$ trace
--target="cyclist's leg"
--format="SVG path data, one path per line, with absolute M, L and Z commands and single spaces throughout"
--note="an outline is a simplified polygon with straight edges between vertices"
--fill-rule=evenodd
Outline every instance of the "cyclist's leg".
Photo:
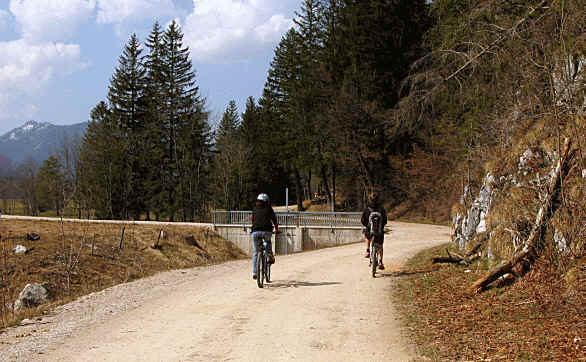
M 261 232 L 254 232 L 251 234 L 253 250 L 252 253 L 252 271 L 253 277 L 255 277 L 257 272 L 257 263 L 256 256 L 258 248 L 258 244 L 261 240 L 262 236 Z
M 275 260 L 272 247 L 272 232 L 264 232 L 264 237 L 266 241 L 267 245 L 267 252 L 270 264 L 275 262 Z
M 366 251 L 365 258 L 369 258 L 370 256 L 370 246 L 372 237 L 369 235 L 368 231 L 365 231 L 364 238 L 366 242 Z
M 377 241 L 380 241 L 379 246 L 379 269 L 383 270 L 384 269 L 383 258 L 383 253 L 384 247 L 383 249 L 384 241 L 384 235 L 380 237 L 381 238 Z

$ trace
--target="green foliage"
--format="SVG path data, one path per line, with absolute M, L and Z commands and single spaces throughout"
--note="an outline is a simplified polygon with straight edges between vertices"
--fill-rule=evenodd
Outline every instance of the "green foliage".
M 399 83 L 406 76 L 411 62 L 421 55 L 421 39 L 428 23 L 425 1 L 374 2 L 305 0 L 296 16 L 297 27 L 288 31 L 275 50 L 261 103 L 264 117 L 269 119 L 273 129 L 277 129 L 274 139 L 278 139 L 279 163 L 294 179 L 297 204 L 301 204 L 304 196 L 310 197 L 312 185 L 318 182 L 318 189 L 327 195 L 330 204 L 334 204 L 337 183 L 342 185 L 346 199 L 356 206 L 362 203 L 364 194 L 372 189 L 384 189 L 389 179 L 389 156 L 409 149 L 408 132 L 399 125 L 394 126 L 395 132 L 387 132 L 390 112 L 399 99 Z M 317 181 L 311 179 L 317 174 Z
M 62 166 L 57 158 L 51 156 L 45 161 L 43 163 L 38 173 L 36 186 L 37 190 L 37 196 L 39 211 L 55 210 L 56 214 L 60 215 L 61 211 L 64 207 L 64 201 L 62 197 L 65 188 L 71 186 L 66 184 L 62 170 Z
M 240 126 L 240 119 L 235 101 L 230 101 L 224 113 L 217 130 L 215 146 L 216 152 L 213 158 L 213 181 L 214 201 L 216 207 L 230 210 L 243 208 L 245 200 L 243 197 L 246 193 L 246 189 L 247 185 L 245 181 L 247 172 L 246 167 L 247 161 L 249 154 L 239 130 Z
M 182 45 L 183 35 L 178 25 L 173 21 L 164 32 L 156 22 L 146 42 L 148 54 L 143 57 L 140 44 L 136 36 L 132 35 L 120 58 L 109 88 L 108 103 L 102 102 L 92 110 L 90 125 L 83 146 L 78 171 L 80 178 L 79 192 L 83 194 L 88 208 L 95 209 L 97 217 L 106 218 L 140 219 L 144 214 L 148 220 L 153 212 L 157 219 L 164 217 L 172 221 L 178 217 L 184 220 L 193 220 L 203 212 L 207 200 L 206 192 L 209 182 L 209 164 L 211 137 L 204 100 L 199 96 L 188 48 Z

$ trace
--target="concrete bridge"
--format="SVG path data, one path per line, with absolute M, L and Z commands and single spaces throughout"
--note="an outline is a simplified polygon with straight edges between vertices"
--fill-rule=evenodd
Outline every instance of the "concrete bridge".
M 357 212 L 352 213 L 330 212 L 276 212 L 281 233 L 273 236 L 273 249 L 276 254 L 289 254 L 301 251 L 353 243 L 361 240 L 363 227 L 360 222 L 361 213 Z M 251 229 L 250 216 L 253 211 L 213 211 L 212 216 L 213 229 L 224 238 L 233 242 L 242 250 L 250 255 L 252 254 Z

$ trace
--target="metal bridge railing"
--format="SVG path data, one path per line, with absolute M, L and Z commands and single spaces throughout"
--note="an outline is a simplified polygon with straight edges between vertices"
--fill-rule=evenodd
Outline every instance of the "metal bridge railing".
M 361 212 L 275 212 L 280 226 L 319 226 L 342 227 L 348 227 L 361 226 Z M 212 223 L 215 225 L 250 225 L 250 216 L 253 211 L 212 211 Z

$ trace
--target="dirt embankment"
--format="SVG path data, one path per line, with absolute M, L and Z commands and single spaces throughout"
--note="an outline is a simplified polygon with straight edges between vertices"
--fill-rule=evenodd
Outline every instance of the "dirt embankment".
M 214 264 L 245 257 L 244 253 L 206 228 L 183 226 L 151 225 L 134 225 L 22 220 L 7 219 L 3 217 L 0 221 L 0 232 L 4 240 L 0 242 L 0 282 L 1 300 L 5 303 L 0 303 L 0 328 L 17 323 L 23 318 L 35 317 L 47 309 L 87 294 L 105 289 L 114 285 L 146 277 L 162 271 Z M 24 310 L 17 314 L 12 313 L 11 307 L 1 307 L 14 301 L 27 283 L 46 283 L 50 293 L 50 303 L 37 309 Z M 21 244 L 29 251 L 23 255 L 15 255 L 12 249 Z M 39 234 L 40 240 L 28 240 L 26 235 L 32 233 Z M 151 248 L 158 241 L 158 249 Z

